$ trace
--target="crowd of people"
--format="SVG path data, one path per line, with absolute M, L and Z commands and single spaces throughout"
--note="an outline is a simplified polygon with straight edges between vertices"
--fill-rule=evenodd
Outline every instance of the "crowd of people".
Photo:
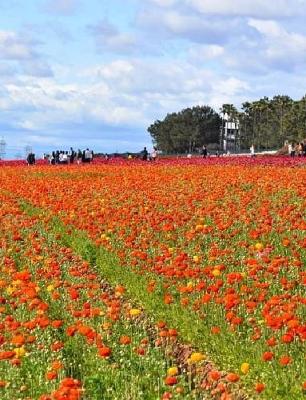
M 150 154 L 145 146 L 141 153 L 142 155 L 142 160 L 147 161 L 155 161 L 157 158 L 157 150 L 154 146 L 153 149 Z
M 66 165 L 75 163 L 79 164 L 84 163 L 90 163 L 93 161 L 94 155 L 93 151 L 88 149 L 81 151 L 83 150 L 73 151 L 75 150 L 71 147 L 69 151 L 59 150 L 54 151 L 50 154 L 44 154 L 43 159 L 47 161 L 52 165 Z M 33 152 L 29 152 L 26 159 L 28 165 L 36 165 L 36 160 L 35 155 Z
M 76 151 L 72 148 L 71 147 L 69 151 L 53 151 L 49 156 L 48 154 L 47 158 L 50 164 L 54 165 L 59 164 L 72 164 L 76 161 L 77 164 L 86 163 L 90 163 L 93 161 L 94 155 L 93 151 L 88 149 L 84 150 L 83 151 L 79 149 Z
M 288 155 L 291 157 L 296 157 L 294 156 L 303 157 L 301 156 L 306 157 L 306 138 L 303 142 L 295 143 L 289 143 L 288 146 Z

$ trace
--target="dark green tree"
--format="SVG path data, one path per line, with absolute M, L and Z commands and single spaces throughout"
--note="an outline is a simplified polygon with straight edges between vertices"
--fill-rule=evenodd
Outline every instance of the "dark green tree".
M 151 135 L 156 146 L 165 153 L 178 153 L 193 152 L 200 148 L 205 144 L 218 143 L 221 120 L 220 116 L 209 106 L 196 106 L 191 108 L 187 108 L 177 113 L 168 114 L 163 121 L 157 120 L 148 128 L 148 131 Z

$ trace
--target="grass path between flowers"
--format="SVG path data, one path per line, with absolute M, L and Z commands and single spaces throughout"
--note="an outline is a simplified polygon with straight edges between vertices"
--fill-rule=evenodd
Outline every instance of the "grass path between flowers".
M 205 326 L 198 320 L 194 320 L 193 316 L 186 310 L 182 310 L 179 305 L 168 306 L 159 303 L 154 295 L 148 293 L 146 289 L 148 283 L 146 278 L 132 273 L 128 270 L 121 267 L 116 257 L 103 248 L 94 244 L 88 237 L 86 233 L 66 226 L 56 217 L 47 218 L 47 223 L 43 221 L 47 211 L 34 206 L 22 200 L 21 207 L 26 214 L 40 218 L 42 229 L 46 235 L 52 235 L 60 245 L 71 248 L 73 252 L 90 263 L 96 272 L 100 272 L 101 278 L 106 280 L 113 288 L 123 284 L 126 290 L 126 300 L 143 309 L 148 322 L 152 327 L 161 320 L 166 322 L 168 327 L 176 327 L 179 332 L 179 346 L 166 345 L 166 355 L 170 356 L 166 362 L 169 367 L 173 363 L 179 362 L 183 373 L 182 378 L 186 380 L 187 386 L 183 398 L 202 399 L 220 399 L 251 400 L 255 398 L 246 392 L 240 383 L 229 383 L 225 381 L 226 374 L 232 369 L 224 370 L 221 374 L 220 387 L 227 387 L 225 392 L 218 390 L 218 383 L 207 380 L 208 374 L 215 366 L 209 357 L 206 362 L 197 368 L 188 366 L 188 357 L 175 354 L 177 349 L 182 353 L 193 351 L 205 350 L 208 345 L 202 346 L 205 341 L 204 335 L 209 331 L 203 330 Z M 128 382 L 131 389 L 129 399 L 137 399 L 136 391 L 132 397 L 132 382 Z M 205 391 L 200 387 L 204 382 L 207 386 Z M 215 391 L 215 395 L 211 395 L 210 390 Z M 224 394 L 230 391 L 229 398 Z
M 187 309 L 182 308 L 179 304 L 163 304 L 160 300 L 160 294 L 163 289 L 161 281 L 157 286 L 155 292 L 151 293 L 147 292 L 148 277 L 133 273 L 127 268 L 121 267 L 115 255 L 110 253 L 102 247 L 95 245 L 85 232 L 64 225 L 58 217 L 50 217 L 48 221 L 48 229 L 57 235 L 59 241 L 64 245 L 70 248 L 93 266 L 97 266 L 106 280 L 113 286 L 123 283 L 126 288 L 128 297 L 143 307 L 146 313 L 156 321 L 165 320 L 169 326 L 178 329 L 181 340 L 197 348 L 215 362 L 219 369 L 239 373 L 242 359 L 252 360 L 255 355 L 260 355 L 262 350 L 256 342 L 250 349 L 241 345 L 239 332 L 233 333 L 229 332 L 220 336 L 216 335 L 212 336 L 208 324 L 193 314 Z M 277 400 L 292 399 L 304 399 L 303 393 L 294 386 L 294 376 L 288 377 L 285 369 L 280 371 L 276 377 L 274 369 L 261 371 L 261 366 L 253 364 L 249 374 L 240 378 L 249 399 L 254 399 L 260 396 L 254 394 L 255 381 L 261 379 L 266 382 L 273 381 L 273 387 L 267 387 L 265 392 L 261 394 L 260 398 Z M 46 211 L 33 206 L 23 201 L 23 209 L 29 214 L 43 216 Z M 214 318 L 211 314 L 206 318 Z

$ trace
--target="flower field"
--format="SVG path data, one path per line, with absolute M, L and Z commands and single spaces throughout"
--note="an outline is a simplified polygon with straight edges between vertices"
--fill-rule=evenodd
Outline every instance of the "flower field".
M 2 165 L 0 169 L 0 267 L 0 400 L 26 400 L 169 399 L 304 399 L 306 394 L 305 322 L 306 250 L 306 164 L 304 159 L 271 158 L 168 160 L 152 163 L 113 161 L 85 166 L 45 166 Z

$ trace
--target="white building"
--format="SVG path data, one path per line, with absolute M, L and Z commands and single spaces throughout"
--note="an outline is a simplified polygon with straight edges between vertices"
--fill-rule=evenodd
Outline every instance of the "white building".
M 239 122 L 237 121 L 234 122 L 229 120 L 228 114 L 224 114 L 222 117 L 222 125 L 220 131 L 220 143 L 221 147 L 224 152 L 228 152 L 238 151 L 240 148 L 240 131 Z

